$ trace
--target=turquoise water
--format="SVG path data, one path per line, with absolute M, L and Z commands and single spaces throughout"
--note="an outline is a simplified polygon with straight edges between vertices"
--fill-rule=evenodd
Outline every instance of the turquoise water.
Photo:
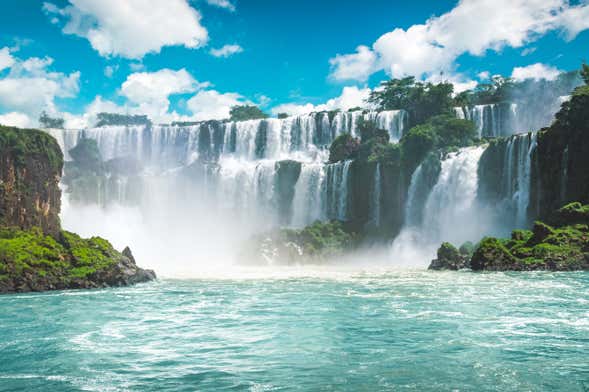
M 437 273 L 421 271 L 377 273 L 322 273 L 309 276 L 284 274 L 246 279 L 165 280 L 130 288 L 0 296 L 0 391 L 119 391 L 322 390 L 353 391 L 399 390 L 419 391 L 472 390 L 538 391 L 542 390 L 587 391 L 589 387 L 589 273 Z

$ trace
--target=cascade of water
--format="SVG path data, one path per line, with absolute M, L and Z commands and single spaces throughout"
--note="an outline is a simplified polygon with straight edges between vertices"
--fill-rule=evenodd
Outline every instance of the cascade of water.
M 293 202 L 293 211 L 292 226 L 297 227 L 303 227 L 312 223 L 317 220 L 321 220 L 325 219 L 324 209 L 323 188 L 324 190 L 325 169 L 324 165 L 319 163 L 302 164 L 300 175 L 295 187 L 295 194 Z
M 431 190 L 426 200 L 421 221 L 415 218 L 415 207 L 414 203 L 423 178 L 423 168 L 418 167 L 412 176 L 406 208 L 406 222 L 400 234 L 396 237 L 391 246 L 392 261 L 400 265 L 414 265 L 420 262 L 425 265 L 434 257 L 437 248 L 443 240 L 457 245 L 469 240 L 476 241 L 483 235 L 483 228 L 479 223 L 479 218 L 476 203 L 476 199 L 478 184 L 478 164 L 485 147 L 469 147 L 450 154 L 441 163 L 441 170 L 437 182 Z
M 375 170 L 373 192 L 372 190 L 371 211 L 372 222 L 375 227 L 380 227 L 381 219 L 381 196 L 382 192 L 381 179 L 381 174 L 380 163 L 377 163 Z
M 568 174 L 569 149 L 568 144 L 563 152 L 562 163 L 561 161 L 562 172 L 560 188 L 560 198 L 561 204 L 565 203 L 566 201 L 567 190 Z
M 523 227 L 527 224 L 528 218 L 528 208 L 530 200 L 531 174 L 532 158 L 534 149 L 536 148 L 537 133 L 533 133 L 523 139 L 524 141 L 520 143 L 518 155 L 518 177 L 517 210 L 516 223 L 518 227 Z
M 530 200 L 531 175 L 532 167 L 532 159 L 534 151 L 537 145 L 537 133 L 529 133 L 531 134 L 516 135 L 507 140 L 505 148 L 505 153 L 501 170 L 503 174 L 503 182 L 502 189 L 504 201 L 507 205 L 508 209 L 513 212 L 513 224 L 517 227 L 523 227 L 527 226 L 528 220 L 528 208 Z
M 436 184 L 428 197 L 425 205 L 423 222 L 428 233 L 428 237 L 436 242 L 447 241 L 458 244 L 468 240 L 476 240 L 477 232 L 472 230 L 477 226 L 477 213 L 475 203 L 478 185 L 478 163 L 485 147 L 464 148 L 456 153 L 452 153 L 442 162 L 440 175 Z
M 417 194 L 418 189 L 422 180 L 423 164 L 420 164 L 417 168 L 412 175 L 408 192 L 407 202 L 406 203 L 404 215 L 405 223 L 406 226 L 416 226 L 420 223 L 417 218 L 417 214 L 415 210 L 416 206 L 416 202 L 415 201 Z

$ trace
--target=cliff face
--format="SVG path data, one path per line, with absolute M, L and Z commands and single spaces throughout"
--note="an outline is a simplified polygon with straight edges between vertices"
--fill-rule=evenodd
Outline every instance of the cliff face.
M 127 285 L 156 279 L 154 272 L 138 268 L 131 252 L 127 247 L 122 253 L 115 250 L 109 242 L 99 237 L 84 239 L 74 234 L 61 230 L 59 216 L 61 195 L 58 185 L 63 165 L 63 156 L 55 139 L 40 131 L 0 127 L 0 293 L 36 291 L 77 288 L 90 288 Z
M 26 229 L 33 227 L 40 227 L 44 232 L 53 236 L 57 236 L 60 230 L 60 223 L 59 218 L 61 193 L 58 186 L 63 164 L 62 154 L 56 141 L 50 136 L 40 131 L 34 130 L 23 130 L 14 128 L 0 127 L 0 225 L 7 226 L 14 226 Z
M 546 217 L 554 210 L 569 202 L 576 201 L 584 203 L 589 203 L 589 85 L 577 89 L 569 101 L 563 104 L 561 111 L 556 115 L 556 120 L 552 126 L 540 132 L 538 139 L 537 159 L 538 163 L 533 178 L 540 190 L 539 194 L 534 196 L 540 198 L 533 201 L 538 203 L 541 216 Z

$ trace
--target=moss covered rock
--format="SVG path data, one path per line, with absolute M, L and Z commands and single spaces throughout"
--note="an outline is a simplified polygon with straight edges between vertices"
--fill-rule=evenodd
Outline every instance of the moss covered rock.
M 321 264 L 335 261 L 346 253 L 354 249 L 357 244 L 357 235 L 350 227 L 339 221 L 323 222 L 318 221 L 300 230 L 284 229 L 278 229 L 256 236 L 248 241 L 241 251 L 240 259 L 251 264 Z
M 39 228 L 24 230 L 12 227 L 0 228 L 0 293 L 54 290 L 77 288 L 91 288 L 127 285 L 156 279 L 154 272 L 137 267 L 131 252 L 127 247 L 122 254 L 115 250 L 109 242 L 99 237 L 84 239 L 73 233 L 62 230 L 57 238 L 44 234 Z
M 495 238 L 485 238 L 478 246 L 471 260 L 471 266 L 473 270 L 517 270 L 549 270 L 560 271 L 589 269 L 589 225 L 575 222 L 584 222 L 584 212 L 589 208 L 578 203 L 565 206 L 555 213 L 557 217 L 563 214 L 568 218 L 560 217 L 561 221 L 565 220 L 570 224 L 562 224 L 554 227 L 542 222 L 536 222 L 532 231 L 524 230 L 517 230 L 512 233 L 511 240 L 502 240 Z
M 454 246 L 452 244 L 445 242 L 440 247 L 437 252 L 437 259 L 433 260 L 430 265 L 428 269 L 433 270 L 457 270 L 469 267 L 469 260 L 467 255 L 465 255 Z

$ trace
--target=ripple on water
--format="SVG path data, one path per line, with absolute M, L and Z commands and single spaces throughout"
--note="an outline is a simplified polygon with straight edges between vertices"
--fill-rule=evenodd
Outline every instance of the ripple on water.
M 589 348 L 589 273 L 513 273 L 479 274 L 460 272 L 388 271 L 319 271 L 299 269 L 248 272 L 243 280 L 234 275 L 196 280 L 165 280 L 130 288 L 0 296 L 0 390 L 93 390 L 97 391 L 214 390 L 377 390 L 550 390 L 583 391 L 589 380 L 589 370 L 586 359 Z

